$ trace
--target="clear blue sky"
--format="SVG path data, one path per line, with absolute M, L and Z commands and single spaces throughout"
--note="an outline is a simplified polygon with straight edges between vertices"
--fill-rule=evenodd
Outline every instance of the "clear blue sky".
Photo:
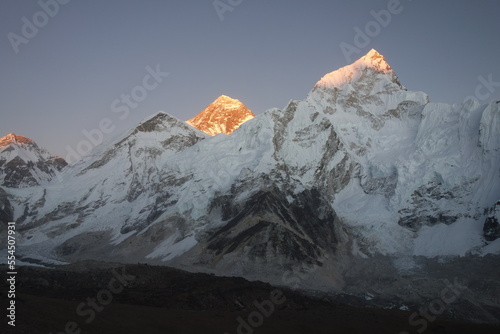
M 316 82 L 325 74 L 349 63 L 341 49 L 341 42 L 355 46 L 355 27 L 364 31 L 367 26 L 372 29 L 367 43 L 358 43 L 359 54 L 352 55 L 352 61 L 374 48 L 384 55 L 408 90 L 424 90 L 434 102 L 461 103 L 466 96 L 475 95 L 475 89 L 481 83 L 478 76 L 500 83 L 500 1 L 496 0 L 401 0 L 389 22 L 377 23 L 370 11 L 387 10 L 396 0 L 353 0 L 349 1 L 315 0 L 219 0 L 223 3 L 233 3 L 232 9 L 218 14 L 212 0 L 140 0 L 74 0 L 61 5 L 53 17 L 42 13 L 38 1 L 16 0 L 1 0 L 0 5 L 0 136 L 13 132 L 33 139 L 52 153 L 65 157 L 67 145 L 74 147 L 85 138 L 81 131 L 97 128 L 102 119 L 108 118 L 115 129 L 105 137 L 113 136 L 139 123 L 142 119 L 159 111 L 164 111 L 183 120 L 193 117 L 222 93 L 239 99 L 258 115 L 271 107 L 284 107 L 290 99 L 303 99 Z M 126 116 L 121 94 L 130 94 L 135 89 L 135 95 L 139 100 Z M 159 64 L 159 71 L 170 73 L 158 84 L 148 76 L 147 66 L 153 72 Z M 489 99 L 500 99 L 500 87 L 492 87 L 493 93 L 481 91 Z M 36 34 L 25 23 L 40 25 Z M 57 0 L 40 0 L 48 5 Z

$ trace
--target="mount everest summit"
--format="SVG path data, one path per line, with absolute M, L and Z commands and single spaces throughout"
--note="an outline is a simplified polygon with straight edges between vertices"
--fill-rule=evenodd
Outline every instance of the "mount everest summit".
M 33 187 L 13 187 L 4 182 L 0 199 L 2 221 L 16 221 L 19 234 L 18 251 L 27 261 L 34 260 L 49 264 L 91 259 L 162 264 L 190 270 L 257 279 L 280 285 L 361 295 L 391 296 L 404 302 L 418 302 L 439 293 L 440 285 L 428 282 L 441 282 L 452 273 L 470 283 L 469 302 L 499 309 L 498 265 L 500 246 L 499 210 L 500 187 L 500 105 L 493 101 L 487 106 L 471 101 L 458 105 L 431 103 L 426 93 L 407 91 L 383 56 L 372 50 L 354 63 L 324 76 L 303 101 L 292 101 L 283 109 L 272 109 L 255 116 L 238 101 L 222 96 L 199 115 L 185 123 L 163 112 L 151 116 L 118 140 L 102 144 L 76 163 L 63 169 L 51 182 L 22 183 Z M 466 266 L 483 273 L 480 288 L 471 272 L 457 269 Z M 227 122 L 232 110 L 238 110 L 237 123 Z M 220 104 L 227 107 L 220 113 Z
M 198 129 L 203 131 L 210 135 L 214 135 L 222 133 L 226 134 L 230 134 L 238 128 L 242 124 L 256 116 L 240 101 L 223 95 L 218 98 L 201 112 L 193 118 L 187 121 L 187 123 Z

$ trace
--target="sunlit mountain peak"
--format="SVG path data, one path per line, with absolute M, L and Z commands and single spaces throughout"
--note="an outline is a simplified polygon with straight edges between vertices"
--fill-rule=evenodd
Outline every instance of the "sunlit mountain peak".
M 374 49 L 371 49 L 367 54 L 358 60 L 358 62 L 363 63 L 368 67 L 373 67 L 371 68 L 377 69 L 381 71 L 392 71 L 391 67 L 390 66 L 387 62 L 384 56 Z
M 18 144 L 25 145 L 34 144 L 34 142 L 30 139 L 26 137 L 17 135 L 13 133 L 11 133 L 1 138 L 0 139 L 0 148 L 2 148 L 12 144 Z
M 368 70 L 379 74 L 391 76 L 391 81 L 394 81 L 395 73 L 387 62 L 384 56 L 374 49 L 371 49 L 368 53 L 353 63 L 325 75 L 316 85 L 316 87 L 339 87 L 343 85 L 357 80 Z
M 226 134 L 230 134 L 246 121 L 251 119 L 256 116 L 240 101 L 225 95 L 221 95 L 201 112 L 193 118 L 187 121 L 187 123 L 210 135 L 214 135 L 222 133 Z
M 34 141 L 29 138 L 12 133 L 0 138 L 0 187 L 21 188 L 45 184 L 52 180 L 56 174 L 62 170 L 67 164 L 62 158 L 52 155 L 44 149 L 39 147 Z

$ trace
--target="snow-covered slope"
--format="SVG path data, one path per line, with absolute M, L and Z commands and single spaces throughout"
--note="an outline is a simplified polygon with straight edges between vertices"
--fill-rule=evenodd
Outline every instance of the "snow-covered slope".
M 428 278 L 437 273 L 433 257 L 463 256 L 471 261 L 487 254 L 498 256 L 500 249 L 496 203 L 500 198 L 500 105 L 494 102 L 483 106 L 469 102 L 465 106 L 430 103 L 426 93 L 409 91 L 403 87 L 383 56 L 373 50 L 353 64 L 328 74 L 317 83 L 304 101 L 292 101 L 283 110 L 271 109 L 242 124 L 231 136 L 209 136 L 164 113 L 157 114 L 112 143 L 103 145 L 63 173 L 61 182 L 30 190 L 10 189 L 3 205 L 11 208 L 22 236 L 18 242 L 26 256 L 41 256 L 63 261 L 96 258 L 117 261 L 146 261 L 181 267 L 196 271 L 212 271 L 224 275 L 237 275 L 281 284 L 328 290 L 340 290 L 358 293 L 370 285 L 361 277 L 352 278 L 352 273 L 367 270 L 383 278 L 371 284 L 378 294 L 390 293 L 402 298 L 417 298 L 408 291 L 409 280 L 426 271 Z M 388 277 L 401 274 L 399 284 L 384 285 Z M 421 256 L 429 257 L 429 262 L 418 260 Z
M 222 95 L 209 105 L 201 112 L 193 118 L 187 121 L 187 123 L 213 136 L 221 133 L 230 134 L 245 122 L 255 117 L 255 116 L 243 103 L 238 100 Z
M 52 155 L 44 149 L 39 148 L 37 144 L 31 139 L 11 133 L 4 137 L 0 138 L 0 186 L 19 188 L 17 187 L 26 187 L 45 184 L 50 180 L 67 165 L 64 159 Z
M 127 132 L 118 140 L 100 145 L 91 153 L 64 171 L 59 177 L 58 182 L 53 182 L 45 187 L 18 191 L 11 190 L 13 199 L 27 197 L 29 203 L 22 219 L 24 228 L 29 229 L 29 244 L 45 241 L 55 245 L 73 236 L 94 231 L 114 231 L 114 238 L 122 237 L 130 231 L 146 226 L 160 214 L 165 206 L 172 205 L 167 201 L 170 191 L 167 186 L 162 187 L 163 180 L 160 172 L 166 162 L 179 152 L 209 136 L 164 113 L 161 112 L 143 121 L 138 127 Z M 183 183 L 183 179 L 172 181 Z

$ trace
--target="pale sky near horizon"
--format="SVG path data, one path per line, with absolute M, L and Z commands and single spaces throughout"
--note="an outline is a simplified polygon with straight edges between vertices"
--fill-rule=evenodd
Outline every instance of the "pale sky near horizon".
M 182 120 L 193 117 L 219 96 L 223 94 L 239 99 L 257 114 L 274 107 L 283 108 L 291 99 L 303 99 L 322 76 L 352 62 L 374 48 L 384 55 L 404 86 L 411 90 L 427 92 L 432 102 L 461 103 L 465 97 L 477 95 L 483 104 L 500 97 L 500 0 L 467 1 L 463 0 L 354 0 L 350 1 L 310 0 L 181 0 L 170 1 L 146 0 L 141 1 L 121 0 L 3 0 L 0 4 L 0 137 L 12 132 L 29 137 L 51 152 L 64 158 L 67 154 L 66 145 L 74 148 L 87 137 L 82 132 L 98 128 L 102 119 L 108 119 L 113 130 L 104 137 L 113 137 L 159 111 L 164 111 Z M 349 45 L 358 48 L 347 57 L 341 46 Z M 364 39 L 359 36 L 359 30 L 368 35 Z M 478 88 L 489 81 L 488 87 Z M 127 102 L 123 95 L 131 96 Z

